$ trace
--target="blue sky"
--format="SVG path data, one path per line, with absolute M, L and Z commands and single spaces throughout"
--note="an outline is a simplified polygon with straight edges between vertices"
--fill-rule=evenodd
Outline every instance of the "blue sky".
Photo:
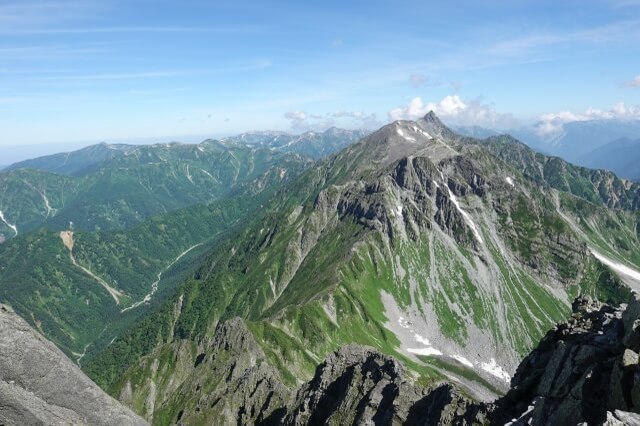
M 336 125 L 346 127 L 375 127 L 396 118 L 413 118 L 432 108 L 450 122 L 507 128 L 540 120 L 551 123 L 592 118 L 640 118 L 640 0 L 522 1 L 319 1 L 152 1 L 92 0 L 14 1 L 0 0 L 0 145 L 177 137 L 188 135 L 218 136 L 256 129 L 304 130 Z

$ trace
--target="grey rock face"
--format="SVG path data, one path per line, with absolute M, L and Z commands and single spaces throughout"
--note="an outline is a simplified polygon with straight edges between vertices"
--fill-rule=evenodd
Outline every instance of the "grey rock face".
M 497 403 L 500 408 L 494 418 L 494 422 L 503 422 L 521 417 L 528 410 L 532 424 L 564 425 L 586 422 L 590 424 L 634 424 L 640 412 L 640 366 L 638 362 L 638 333 L 637 326 L 640 315 L 640 298 L 634 293 L 628 305 L 618 308 L 602 305 L 587 298 L 579 298 L 573 303 L 574 315 L 569 322 L 559 325 L 544 337 L 537 348 L 521 363 L 512 381 L 509 393 Z
M 371 348 L 354 345 L 349 345 L 328 356 L 324 362 L 317 368 L 314 378 L 298 390 L 296 398 L 289 408 L 284 424 L 291 425 L 320 424 L 350 425 L 369 424 L 468 424 L 479 423 L 486 420 L 480 406 L 474 405 L 468 400 L 457 393 L 452 386 L 445 384 L 431 388 L 421 388 L 406 378 L 404 368 L 393 358 L 383 355 Z
M 280 417 L 282 411 L 278 409 L 283 406 L 290 391 L 283 385 L 277 372 L 267 361 L 264 354 L 240 318 L 236 318 L 225 322 L 217 328 L 212 344 L 196 358 L 196 365 L 192 380 L 188 385 L 197 401 L 193 410 L 183 410 L 180 420 L 186 424 L 196 423 L 208 419 L 216 419 L 223 424 L 235 424 L 275 423 Z M 207 378 L 221 379 L 213 388 Z
M 54 345 L 36 332 L 8 306 L 0 305 L 0 424 L 83 424 L 106 425 L 142 425 L 146 422 L 105 393 L 96 385 Z
M 267 361 L 267 357 L 241 319 L 234 318 L 218 324 L 212 336 L 195 345 L 185 342 L 167 345 L 164 349 L 145 359 L 139 367 L 144 373 L 145 379 L 140 382 L 128 381 L 120 395 L 120 400 L 144 413 L 145 417 L 154 423 L 207 424 L 215 418 L 217 424 L 251 424 L 277 422 L 282 416 L 282 410 L 291 391 L 283 385 L 278 373 Z M 173 360 L 170 365 L 163 363 L 168 359 Z
M 601 424 L 604 426 L 640 426 L 640 415 L 635 413 L 628 412 L 617 410 L 613 412 L 607 412 L 607 419 Z

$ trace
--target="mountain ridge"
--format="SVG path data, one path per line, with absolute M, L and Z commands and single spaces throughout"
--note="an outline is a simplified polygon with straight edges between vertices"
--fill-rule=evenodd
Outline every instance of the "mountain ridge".
M 555 188 L 540 184 L 492 154 L 484 142 L 455 135 L 431 116 L 420 122 L 393 122 L 339 153 L 325 159 L 288 186 L 284 197 L 268 208 L 268 212 L 215 249 L 191 282 L 186 284 L 142 327 L 134 327 L 86 365 L 89 375 L 116 396 L 128 381 L 134 394 L 145 395 L 146 384 L 134 373 L 138 365 L 159 362 L 164 372 L 163 380 L 172 380 L 172 368 L 161 360 L 171 356 L 175 342 L 199 341 L 228 318 L 240 316 L 283 379 L 290 387 L 298 376 L 309 380 L 318 361 L 344 344 L 357 343 L 372 346 L 384 353 L 399 358 L 426 382 L 454 377 L 467 392 L 480 400 L 491 400 L 506 390 L 510 372 L 548 328 L 568 315 L 572 298 L 583 291 L 620 304 L 630 294 L 618 277 L 588 252 L 586 237 L 573 229 L 558 212 Z M 626 217 L 634 212 L 615 211 L 612 215 L 621 215 L 614 224 L 620 233 L 630 236 Z

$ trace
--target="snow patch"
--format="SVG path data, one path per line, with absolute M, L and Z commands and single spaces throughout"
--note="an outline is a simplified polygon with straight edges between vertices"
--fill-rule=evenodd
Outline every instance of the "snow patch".
M 200 169 L 201 171 L 212 179 L 216 181 L 217 183 L 217 179 L 213 176 L 207 171 L 203 169 Z
M 410 322 L 406 320 L 405 320 L 402 316 L 398 318 L 398 323 L 402 328 L 409 329 L 411 328 L 411 324 Z
M 419 355 L 432 356 L 442 356 L 443 352 L 431 346 L 430 341 L 419 334 L 414 334 L 414 338 L 417 342 L 421 343 L 426 346 L 422 348 L 407 348 L 407 352 Z
M 528 406 L 527 410 L 521 414 L 518 418 L 514 418 L 510 421 L 505 424 L 505 426 L 515 426 L 524 424 L 528 424 L 531 419 L 527 419 L 533 412 L 538 401 L 540 401 L 543 397 L 539 396 L 534 398 L 533 404 Z
M 272 291 L 273 296 L 276 297 L 277 297 L 277 293 L 275 284 L 271 276 L 269 276 L 269 284 Z
M 44 201 L 46 209 L 47 209 L 47 217 L 49 217 L 52 212 L 55 213 L 56 211 L 57 210 L 51 207 L 48 199 L 45 192 L 42 192 L 41 195 Z
M 515 187 L 515 182 L 514 184 L 513 178 L 509 177 L 506 177 L 505 180 L 510 186 Z
M 464 219 L 472 230 L 473 234 L 480 243 L 483 244 L 483 240 L 477 228 L 470 215 L 460 207 L 460 205 L 456 197 L 447 185 L 448 192 L 451 200 Z
M 433 355 L 440 356 L 444 354 L 440 351 L 432 347 L 427 347 L 423 348 L 408 348 L 407 351 L 414 354 L 426 356 L 435 356 Z
M 418 334 L 415 334 L 414 337 L 418 342 L 423 344 L 426 346 L 430 346 L 430 341 L 422 336 Z
M 483 370 L 503 380 L 509 384 L 511 378 L 510 374 L 505 371 L 502 367 L 498 365 L 496 361 L 492 358 L 489 363 L 481 363 L 480 366 Z
M 189 170 L 189 164 L 187 164 L 186 167 L 186 176 L 189 181 L 193 184 L 194 184 L 192 177 Z
M 412 127 L 414 131 L 421 134 L 427 138 L 428 139 L 433 139 L 433 137 L 429 134 L 423 130 L 416 126 L 414 126 Z
M 3 213 L 0 209 L 0 220 L 5 223 L 8 227 L 12 229 L 16 237 L 18 234 L 17 227 L 13 224 L 9 223 L 5 218 Z
M 588 248 L 594 257 L 604 264 L 608 266 L 618 272 L 639 282 L 640 282 L 640 272 L 625 265 L 614 261 L 608 258 L 600 253 L 596 251 L 591 248 Z
M 471 368 L 475 365 L 474 364 L 466 358 L 460 355 L 451 355 L 451 359 L 452 358 L 464 365 Z
M 405 139 L 411 142 L 415 142 L 416 141 L 415 138 L 405 135 L 402 129 L 398 128 L 397 131 L 398 135 L 399 135 Z

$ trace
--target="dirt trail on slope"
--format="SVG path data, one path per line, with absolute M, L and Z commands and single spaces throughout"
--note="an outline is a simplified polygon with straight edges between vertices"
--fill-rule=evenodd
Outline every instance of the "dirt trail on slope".
M 101 278 L 97 276 L 91 271 L 83 266 L 78 264 L 73 254 L 74 241 L 73 236 L 73 231 L 60 231 L 60 237 L 64 245 L 69 251 L 69 255 L 73 265 L 79 268 L 88 275 L 90 276 L 106 289 L 113 298 L 118 306 L 120 303 L 120 299 L 123 295 L 123 293 L 116 289 L 112 287 Z

